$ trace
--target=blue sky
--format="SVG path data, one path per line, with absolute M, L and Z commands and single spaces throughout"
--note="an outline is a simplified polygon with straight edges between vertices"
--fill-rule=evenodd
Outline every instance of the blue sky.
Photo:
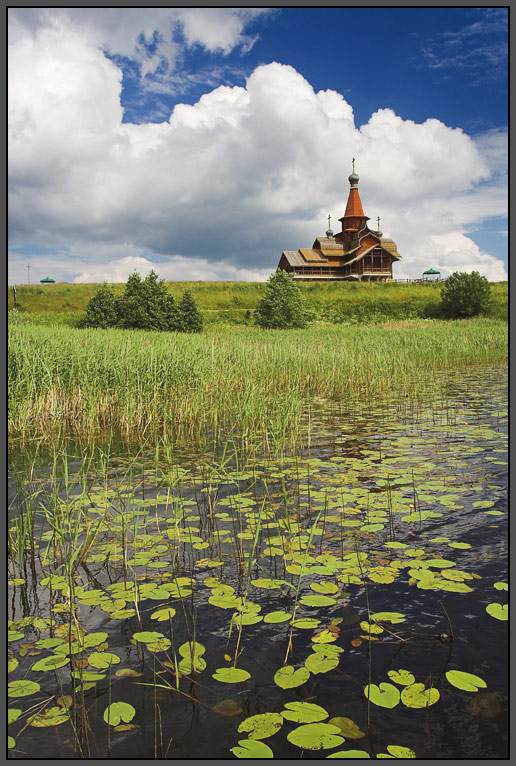
M 323 230 L 328 212 L 335 223 L 346 203 L 351 156 L 356 156 L 364 211 L 373 219 L 379 214 L 402 255 L 397 277 L 415 277 L 428 265 L 447 270 L 479 270 L 491 279 L 502 279 L 507 265 L 507 10 L 502 8 L 433 8 L 143 9 L 10 9 L 10 177 L 10 283 L 25 282 L 30 261 L 32 282 L 51 271 L 54 278 L 65 281 L 124 281 L 134 267 L 145 274 L 155 262 L 166 279 L 265 279 L 276 266 L 282 250 L 308 246 Z

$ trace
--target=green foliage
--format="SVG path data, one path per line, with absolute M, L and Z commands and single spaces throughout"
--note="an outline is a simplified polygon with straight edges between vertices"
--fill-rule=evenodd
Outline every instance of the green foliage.
M 190 291 L 185 289 L 179 305 L 168 291 L 164 280 L 159 278 L 155 271 L 151 271 L 143 280 L 135 270 L 128 278 L 122 299 L 117 299 L 112 287 L 105 282 L 88 302 L 84 318 L 78 323 L 82 327 L 133 329 L 161 331 L 200 332 L 203 326 L 203 318 Z
M 443 314 L 446 318 L 468 318 L 487 312 L 490 296 L 490 285 L 487 279 L 474 271 L 470 273 L 462 272 L 454 272 L 446 281 L 441 289 L 441 307 Z
M 118 322 L 118 318 L 117 301 L 112 286 L 104 282 L 87 304 L 85 315 L 81 323 L 83 327 L 91 327 L 106 328 L 116 326 Z
M 255 312 L 255 323 L 263 329 L 281 329 L 302 328 L 306 326 L 310 316 L 305 304 L 304 298 L 298 287 L 286 272 L 279 270 L 269 277 L 264 295 Z

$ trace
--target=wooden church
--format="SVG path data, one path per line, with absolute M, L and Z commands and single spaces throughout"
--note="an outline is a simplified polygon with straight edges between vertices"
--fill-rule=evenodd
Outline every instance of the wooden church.
M 296 280 L 341 280 L 392 281 L 392 264 L 401 258 L 393 240 L 383 237 L 382 231 L 369 229 L 367 222 L 369 218 L 364 213 L 358 189 L 359 176 L 355 173 L 353 160 L 353 172 L 349 177 L 350 191 L 344 216 L 338 220 L 342 223 L 342 231 L 334 234 L 329 226 L 325 237 L 317 237 L 311 249 L 302 248 L 297 251 L 283 251 L 278 268 L 287 272 Z

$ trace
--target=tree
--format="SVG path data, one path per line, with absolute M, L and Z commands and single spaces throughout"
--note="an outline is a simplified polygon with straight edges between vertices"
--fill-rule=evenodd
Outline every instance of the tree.
M 192 294 L 189 290 L 185 290 L 181 300 L 178 305 L 179 325 L 178 330 L 184 332 L 201 332 L 203 327 L 203 318 L 202 314 L 197 307 L 196 303 Z
M 87 304 L 85 316 L 81 323 L 84 327 L 91 327 L 106 328 L 116 326 L 118 321 L 117 301 L 112 286 L 104 282 Z
M 264 328 L 284 329 L 305 327 L 310 317 L 301 292 L 290 276 L 284 270 L 278 270 L 269 277 L 265 292 L 255 312 L 255 323 Z
M 123 328 L 154 330 L 168 330 L 169 296 L 163 279 L 159 279 L 155 271 L 151 270 L 143 281 L 135 270 L 128 278 L 121 306 L 120 324 Z
M 490 293 L 490 285 L 487 279 L 474 270 L 470 273 L 462 272 L 454 272 L 445 282 L 441 290 L 441 309 L 444 316 L 448 318 L 465 318 L 475 316 L 486 311 L 489 303 Z

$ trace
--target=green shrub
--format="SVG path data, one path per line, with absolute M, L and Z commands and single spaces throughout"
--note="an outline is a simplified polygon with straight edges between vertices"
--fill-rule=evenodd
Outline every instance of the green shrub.
M 446 281 L 441 289 L 441 306 L 444 318 L 465 318 L 472 317 L 487 311 L 489 305 L 490 287 L 488 280 L 477 272 L 468 273 L 464 272 L 454 272 Z
M 303 295 L 291 277 L 285 271 L 279 270 L 269 277 L 264 294 L 255 311 L 255 323 L 262 328 L 271 329 L 288 329 L 305 327 L 311 317 L 305 304 Z
M 202 331 L 203 325 L 203 317 L 197 306 L 192 294 L 189 290 L 185 290 L 181 300 L 178 305 L 178 327 L 179 331 L 196 333 Z
M 118 318 L 117 303 L 113 289 L 108 283 L 104 282 L 97 291 L 95 295 L 90 299 L 87 305 L 85 315 L 81 322 L 81 326 L 88 327 L 104 328 L 116 326 L 118 322 Z

